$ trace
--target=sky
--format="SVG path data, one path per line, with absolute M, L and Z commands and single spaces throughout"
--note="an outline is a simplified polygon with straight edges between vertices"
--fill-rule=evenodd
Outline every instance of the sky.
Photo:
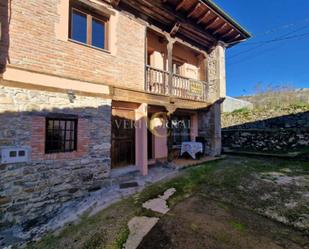
M 275 87 L 309 88 L 309 0 L 212 0 L 217 4 L 253 35 L 251 39 L 245 42 L 228 49 L 226 55 L 227 81 L 227 96 L 236 96 L 247 95 L 256 93 L 256 86 L 259 85 L 264 88 L 268 86 Z

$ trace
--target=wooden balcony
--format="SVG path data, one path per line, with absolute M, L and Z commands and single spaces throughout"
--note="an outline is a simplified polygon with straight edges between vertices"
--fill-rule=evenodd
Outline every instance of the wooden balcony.
M 169 72 L 154 68 L 150 66 L 146 66 L 146 91 L 152 93 L 159 94 L 181 98 L 199 101 L 206 101 L 206 92 L 207 82 L 193 79 L 171 73 L 172 74 L 171 79 L 171 83 L 169 83 L 170 76 Z

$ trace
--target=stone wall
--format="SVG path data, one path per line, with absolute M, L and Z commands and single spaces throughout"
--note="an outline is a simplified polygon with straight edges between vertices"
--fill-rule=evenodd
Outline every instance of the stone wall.
M 198 136 L 203 137 L 204 137 L 206 141 L 206 145 L 205 152 L 208 155 L 213 156 L 217 156 L 221 154 L 221 126 L 220 107 L 220 103 L 216 103 L 210 107 L 206 110 L 200 111 L 198 113 Z
M 222 132 L 223 145 L 223 149 L 227 151 L 230 150 L 242 151 L 261 152 L 277 152 L 282 153 L 298 151 L 301 152 L 307 147 L 309 147 L 309 129 L 294 129 L 288 128 L 290 129 L 265 129 L 263 130 L 257 129 L 256 130 L 252 129 L 224 130 Z
M 309 111 L 305 111 L 303 112 L 271 118 L 261 120 L 253 122 L 249 122 L 224 128 L 222 131 L 223 147 L 225 149 L 262 152 L 277 152 L 281 153 L 306 150 L 309 146 Z
M 206 95 L 207 93 L 207 99 L 212 102 L 216 101 L 220 98 L 224 98 L 226 95 L 226 84 L 225 61 L 225 49 L 222 44 L 219 44 L 212 52 L 207 55 L 207 83 L 208 81 Z
M 0 165 L 0 231 L 13 225 L 20 225 L 24 230 L 42 224 L 55 214 L 67 201 L 84 196 L 89 192 L 99 188 L 109 174 L 110 170 L 111 126 L 111 101 L 100 98 L 81 96 L 77 95 L 71 103 L 67 94 L 61 93 L 30 90 L 0 86 L 0 147 L 7 146 L 28 146 L 31 152 L 30 161 L 26 163 L 6 164 Z M 51 114 L 69 114 L 78 116 L 77 152 L 54 154 L 45 155 L 45 117 Z

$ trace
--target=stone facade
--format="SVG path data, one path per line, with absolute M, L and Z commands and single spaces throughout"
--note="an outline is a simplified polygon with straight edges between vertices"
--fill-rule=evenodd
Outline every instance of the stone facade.
M 0 86 L 0 146 L 28 146 L 31 150 L 30 159 L 27 163 L 5 164 L 0 165 L 0 228 L 7 227 L 12 224 L 21 225 L 25 230 L 44 222 L 54 215 L 63 205 L 66 201 L 81 197 L 101 186 L 105 178 L 109 175 L 110 169 L 111 125 L 111 101 L 93 97 L 86 97 L 77 95 L 71 104 L 67 94 L 61 93 L 22 89 Z M 46 155 L 44 150 L 45 140 L 45 117 L 51 114 L 72 114 L 78 117 L 77 151 L 69 153 L 51 154 Z
M 213 156 L 217 156 L 221 154 L 222 147 L 221 140 L 221 103 L 224 99 L 226 95 L 226 91 L 225 84 L 226 86 L 225 65 L 225 49 L 223 45 L 219 44 L 207 57 L 207 71 L 206 71 L 208 83 L 207 88 L 207 99 L 215 102 L 211 106 L 205 109 L 198 112 L 198 136 L 205 138 L 206 143 L 205 154 Z
M 200 137 L 204 137 L 206 141 L 206 145 L 205 152 L 207 155 L 214 156 L 219 156 L 221 153 L 221 126 L 220 103 L 216 103 L 206 110 L 198 112 L 198 134 Z
M 208 83 L 207 88 L 207 99 L 211 101 L 215 101 L 219 99 L 220 98 L 225 98 L 226 94 L 226 84 L 225 61 L 225 47 L 221 44 L 217 45 L 212 52 L 208 54 L 207 59 L 207 79 Z

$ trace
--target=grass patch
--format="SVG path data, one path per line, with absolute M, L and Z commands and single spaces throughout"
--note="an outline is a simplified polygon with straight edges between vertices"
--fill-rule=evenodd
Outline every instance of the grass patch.
M 237 230 L 243 233 L 247 230 L 247 229 L 246 225 L 245 225 L 238 221 L 234 220 L 233 220 L 229 222 L 232 227 Z
M 305 102 L 297 102 L 292 104 L 288 107 L 295 110 L 299 110 L 300 109 L 304 111 L 309 110 L 309 104 Z
M 57 249 L 61 248 L 72 249 L 103 249 L 101 248 L 115 249 L 122 248 L 121 246 L 126 239 L 128 232 L 127 223 L 135 214 L 135 206 L 133 198 L 130 197 L 112 205 L 106 209 L 91 217 L 83 216 L 78 224 L 74 225 L 68 225 L 62 230 L 58 236 L 51 234 L 46 235 L 38 242 L 29 244 L 26 248 L 29 249 Z
M 128 238 L 129 234 L 129 229 L 126 225 L 126 227 L 122 229 L 119 233 L 117 238 L 114 244 L 113 245 L 108 247 L 107 249 L 122 249 L 124 244 Z
M 232 112 L 232 113 L 236 114 L 234 113 L 241 114 L 248 114 L 252 111 L 248 108 L 240 108 L 242 109 L 237 109 Z

